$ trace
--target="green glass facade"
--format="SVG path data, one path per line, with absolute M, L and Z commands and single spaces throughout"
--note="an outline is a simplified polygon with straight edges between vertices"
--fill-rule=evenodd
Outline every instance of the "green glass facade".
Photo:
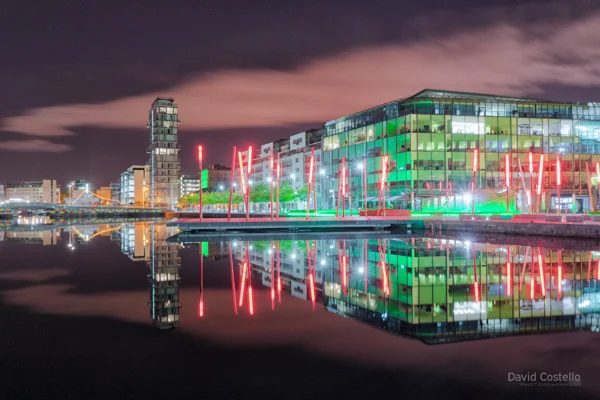
M 382 158 L 389 155 L 387 196 L 400 208 L 428 209 L 439 208 L 465 210 L 460 196 L 471 191 L 475 180 L 475 191 L 489 191 L 484 202 L 504 204 L 505 170 L 505 156 L 509 155 L 511 184 L 510 195 L 511 209 L 519 211 L 525 206 L 526 190 L 536 191 L 541 157 L 543 153 L 542 210 L 549 211 L 556 208 L 556 159 L 560 157 L 562 170 L 561 207 L 571 209 L 574 197 L 579 208 L 590 208 L 589 182 L 593 188 L 592 198 L 598 197 L 596 163 L 600 161 L 600 103 L 563 103 L 467 93 L 425 90 L 413 96 L 324 124 L 323 153 L 323 166 L 328 174 L 326 194 L 337 195 L 338 175 L 342 158 L 346 157 L 350 171 L 349 189 L 352 194 L 349 206 L 362 204 L 363 176 L 357 167 L 366 157 L 368 197 L 370 201 L 376 200 L 382 173 Z M 474 154 L 477 149 L 479 155 L 474 178 Z M 588 180 L 586 163 L 591 172 Z M 417 199 L 411 204 L 411 195 Z M 534 161 L 530 165 L 530 152 Z

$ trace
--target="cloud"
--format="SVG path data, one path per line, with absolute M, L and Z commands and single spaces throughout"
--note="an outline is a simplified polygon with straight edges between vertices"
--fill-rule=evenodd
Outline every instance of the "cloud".
M 180 107 L 181 131 L 196 130 L 278 126 L 334 119 L 381 103 L 413 94 L 425 88 L 432 88 L 514 95 L 521 95 L 542 92 L 544 85 L 564 85 L 584 87 L 600 84 L 600 14 L 596 13 L 581 19 L 550 26 L 541 23 L 536 27 L 528 26 L 527 31 L 504 25 L 453 35 L 440 40 L 424 39 L 409 44 L 359 49 L 314 61 L 292 71 L 254 70 L 224 70 L 201 76 L 162 92 L 129 97 L 99 104 L 78 104 L 30 109 L 22 115 L 5 118 L 0 129 L 36 136 L 61 136 L 73 134 L 76 127 L 89 126 L 108 128 L 145 128 L 150 103 L 158 96 L 174 97 Z
M 21 152 L 44 152 L 55 153 L 64 152 L 72 150 L 71 146 L 64 144 L 55 143 L 47 140 L 36 139 L 32 140 L 18 140 L 0 141 L 0 149 L 8 151 Z

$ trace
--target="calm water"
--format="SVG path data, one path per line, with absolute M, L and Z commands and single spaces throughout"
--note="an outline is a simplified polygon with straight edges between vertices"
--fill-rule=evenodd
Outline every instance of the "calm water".
M 63 225 L 58 227 L 34 225 L 46 220 L 20 220 L 18 224 L 0 229 L 0 399 L 35 398 L 302 398 L 386 396 L 486 398 L 532 398 L 597 397 L 600 393 L 600 263 L 600 243 L 522 238 L 370 235 L 267 237 L 241 236 L 225 242 L 213 237 L 194 243 L 178 243 L 173 230 L 161 222 Z M 556 382 L 541 381 L 541 373 L 577 373 L 579 386 L 556 386 Z M 534 387 L 509 380 L 509 374 L 537 373 Z

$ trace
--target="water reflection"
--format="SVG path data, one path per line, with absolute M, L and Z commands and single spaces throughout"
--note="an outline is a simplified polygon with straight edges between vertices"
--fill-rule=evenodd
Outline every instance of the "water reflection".
M 234 257 L 242 265 L 240 295 L 243 296 L 246 278 L 250 289 L 254 280 L 271 289 L 272 299 L 283 290 L 298 298 L 323 303 L 329 311 L 360 320 L 382 329 L 434 343 L 516 334 L 583 329 L 599 330 L 600 294 L 600 253 L 594 251 L 570 250 L 527 246 L 478 243 L 464 240 L 421 238 L 249 242 L 233 242 Z M 245 276 L 249 264 L 253 274 Z
M 216 264 L 229 269 L 232 314 L 252 315 L 270 312 L 264 304 L 256 302 L 258 291 L 268 291 L 271 310 L 286 301 L 305 300 L 308 308 L 323 307 L 330 312 L 361 321 L 389 332 L 419 339 L 429 344 L 530 333 L 577 330 L 600 330 L 600 252 L 582 245 L 557 247 L 555 242 L 542 240 L 529 247 L 515 238 L 497 237 L 479 241 L 473 238 L 439 237 L 379 237 L 338 239 L 330 236 L 320 236 L 306 240 L 231 241 L 209 240 L 190 244 L 199 248 L 196 264 L 185 268 L 200 268 L 198 303 L 188 305 L 196 308 L 198 318 L 211 318 L 210 308 L 218 306 L 204 300 L 204 263 L 222 259 L 226 261 Z M 0 235 L 1 240 L 53 245 L 64 243 L 68 251 L 76 251 L 98 237 L 109 237 L 131 261 L 147 263 L 149 288 L 148 306 L 153 325 L 160 330 L 173 329 L 180 322 L 181 245 L 171 239 L 177 232 L 163 223 L 151 221 L 68 226 L 53 230 L 27 230 L 28 224 L 13 226 Z

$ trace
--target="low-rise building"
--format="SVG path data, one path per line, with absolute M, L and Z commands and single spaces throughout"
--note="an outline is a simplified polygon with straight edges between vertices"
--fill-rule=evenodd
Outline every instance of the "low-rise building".
M 58 203 L 60 201 L 60 197 L 57 192 L 57 181 L 55 180 L 44 179 L 44 180 L 35 181 L 13 182 L 6 184 L 5 194 L 6 200 L 23 200 L 33 202 Z
M 207 186 L 208 190 L 213 191 L 222 191 L 228 188 L 231 180 L 231 167 L 224 166 L 219 164 L 210 164 L 207 170 Z
M 200 181 L 198 175 L 182 175 L 181 178 L 180 193 L 180 197 L 187 196 L 191 194 L 199 193 Z
M 96 190 L 95 194 L 96 196 L 102 204 L 108 205 L 112 202 L 111 197 L 111 188 L 108 186 L 103 186 Z
M 120 183 L 120 202 L 124 205 L 147 206 L 149 203 L 149 165 L 133 165 L 121 174 Z

